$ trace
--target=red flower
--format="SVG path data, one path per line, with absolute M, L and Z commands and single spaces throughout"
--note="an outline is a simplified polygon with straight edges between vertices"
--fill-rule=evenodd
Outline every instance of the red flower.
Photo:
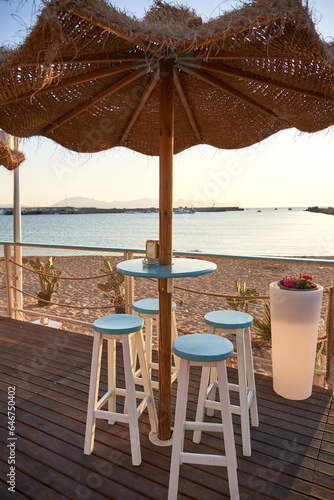
M 301 273 L 300 273 L 299 277 L 292 275 L 294 276 L 284 276 L 282 279 L 284 285 L 291 288 L 298 289 L 309 289 L 314 288 L 317 286 L 312 283 L 313 278 L 309 275 Z

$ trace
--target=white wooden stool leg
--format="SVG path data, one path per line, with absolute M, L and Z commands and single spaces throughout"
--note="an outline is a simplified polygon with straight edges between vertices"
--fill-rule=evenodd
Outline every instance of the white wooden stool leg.
M 176 318 L 175 311 L 173 311 L 172 314 L 172 341 L 174 341 L 178 336 Z M 179 370 L 180 360 L 178 356 L 174 356 L 173 354 L 174 364 L 175 368 L 178 370 Z
M 149 378 L 151 379 L 152 375 L 152 337 L 153 319 L 150 317 L 146 317 L 145 320 L 145 347 L 147 363 L 148 371 Z
M 198 398 L 197 408 L 195 422 L 203 422 L 204 416 L 205 407 L 205 403 L 207 396 L 208 383 L 209 379 L 210 367 L 202 367 L 200 386 Z M 202 431 L 195 430 L 193 434 L 193 442 L 198 444 L 201 440 Z
M 217 378 L 217 371 L 215 367 L 211 367 L 210 370 L 210 378 L 208 382 L 208 386 L 212 387 L 211 391 L 210 392 L 207 396 L 207 400 L 215 401 L 216 394 Z M 213 416 L 214 414 L 214 409 L 212 408 L 208 408 L 207 407 L 206 412 L 208 416 Z
M 149 396 L 149 399 L 147 404 L 150 424 L 152 432 L 157 433 L 158 431 L 157 415 L 155 405 L 153 392 L 150 378 L 149 378 L 144 350 L 142 337 L 140 332 L 136 332 L 135 336 L 137 352 L 138 354 L 142 377 L 145 394 Z
M 132 335 L 130 339 L 131 345 L 131 357 L 132 361 L 133 373 L 135 374 L 137 362 L 137 353 L 136 348 L 135 339 Z
M 132 364 L 134 368 L 134 373 L 135 375 L 137 360 L 137 353 L 136 348 L 135 337 L 133 336 L 131 336 L 132 348 Z M 138 312 L 133 310 L 133 314 L 139 317 L 141 317 L 141 316 Z M 144 320 L 144 326 L 145 324 L 145 318 Z
M 221 413 L 223 425 L 224 442 L 225 446 L 225 452 L 227 467 L 230 496 L 231 500 L 239 500 L 239 494 L 237 474 L 237 463 L 232 419 L 230 409 L 230 400 L 229 396 L 227 374 L 225 361 L 217 363 L 218 383 L 221 407 Z
M 248 391 L 251 391 L 251 399 L 250 410 L 251 422 L 252 426 L 258 427 L 259 423 L 257 403 L 256 390 L 254 370 L 253 361 L 251 340 L 250 329 L 248 326 L 245 336 L 246 365 L 247 379 Z
M 107 339 L 108 353 L 108 391 L 112 394 L 108 400 L 108 411 L 112 412 L 116 412 L 116 353 L 116 343 L 115 339 Z M 108 421 L 109 424 L 113 425 L 116 421 Z
M 129 340 L 130 345 L 131 361 L 131 367 L 133 375 L 134 377 L 136 372 L 137 358 L 137 352 L 135 338 L 132 334 Z M 127 396 L 125 396 L 124 401 L 123 413 L 128 415 L 128 407 Z
M 176 500 L 177 496 L 179 479 L 179 470 L 181 462 L 181 452 L 183 451 L 184 439 L 184 428 L 186 417 L 187 396 L 188 392 L 189 372 L 189 361 L 182 359 L 180 361 L 180 370 L 179 374 L 177 395 L 175 416 L 173 438 L 173 443 L 170 474 L 169 483 L 168 500 Z
M 89 455 L 92 453 L 94 446 L 96 420 L 94 416 L 94 412 L 97 405 L 100 375 L 103 340 L 100 334 L 95 332 L 94 335 L 92 356 L 91 369 L 89 393 L 87 412 L 86 425 L 84 449 L 84 454 Z
M 131 348 L 131 335 L 125 335 L 122 340 L 123 348 L 123 358 L 125 379 L 127 399 L 129 423 L 130 437 L 132 460 L 132 464 L 136 466 L 141 464 L 141 455 L 139 431 L 135 389 L 134 378 L 132 369 Z
M 237 354 L 238 370 L 239 399 L 240 403 L 240 410 L 241 426 L 242 436 L 243 454 L 246 456 L 251 456 L 251 451 L 250 430 L 248 406 L 247 387 L 246 367 L 245 360 L 245 344 L 244 340 L 245 330 L 243 329 L 237 329 L 236 332 Z
M 210 372 L 210 380 L 209 384 L 211 385 L 211 384 L 216 384 L 217 378 L 217 372 L 215 367 L 211 367 Z M 213 388 L 207 398 L 209 400 L 215 401 L 216 392 L 216 388 L 215 385 L 213 387 Z M 215 328 L 211 326 L 208 326 L 207 331 L 208 334 L 216 334 Z M 212 408 L 208 408 L 207 407 L 206 412 L 208 416 L 213 416 L 214 414 L 214 409 Z

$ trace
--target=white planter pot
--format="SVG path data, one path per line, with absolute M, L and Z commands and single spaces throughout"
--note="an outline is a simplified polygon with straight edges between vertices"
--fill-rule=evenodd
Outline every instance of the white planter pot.
M 319 286 L 312 290 L 282 290 L 276 283 L 270 283 L 270 297 L 272 340 L 273 385 L 275 392 L 285 398 L 293 400 L 304 400 L 311 396 L 312 390 L 319 322 L 320 318 L 323 287 Z

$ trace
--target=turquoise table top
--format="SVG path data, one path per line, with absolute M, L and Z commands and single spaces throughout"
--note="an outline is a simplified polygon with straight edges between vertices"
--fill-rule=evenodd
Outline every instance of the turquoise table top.
M 147 266 L 143 265 L 143 259 L 134 259 L 120 262 L 116 267 L 119 272 L 125 275 L 150 278 L 175 278 L 194 277 L 210 273 L 216 270 L 217 266 L 212 262 L 199 259 L 175 258 L 172 266 L 166 265 Z

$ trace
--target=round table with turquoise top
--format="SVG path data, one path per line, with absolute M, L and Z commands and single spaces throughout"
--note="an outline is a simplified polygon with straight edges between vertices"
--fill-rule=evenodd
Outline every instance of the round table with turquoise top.
M 158 284 L 159 294 L 159 403 L 158 414 L 159 426 L 158 436 L 161 442 L 170 440 L 171 434 L 171 378 L 172 366 L 171 362 L 172 352 L 172 291 L 174 278 L 183 278 L 201 276 L 215 271 L 217 267 L 215 263 L 201 259 L 185 258 L 173 258 L 173 265 L 145 265 L 145 259 L 134 259 L 121 262 L 116 266 L 118 271 L 125 275 L 144 278 L 155 278 L 159 280 Z

